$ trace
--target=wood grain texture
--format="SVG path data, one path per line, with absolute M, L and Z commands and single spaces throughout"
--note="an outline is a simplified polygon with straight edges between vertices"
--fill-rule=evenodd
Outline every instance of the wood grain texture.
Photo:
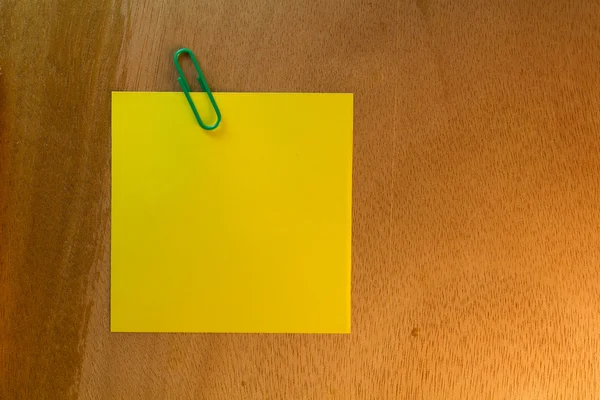
M 600 387 L 600 3 L 594 1 L 484 0 L 442 1 L 283 0 L 124 1 L 0 1 L 0 398 L 166 399 L 599 399 Z M 110 208 L 110 90 L 179 90 L 170 57 L 182 44 L 195 50 L 214 91 L 318 91 L 355 93 L 353 252 L 353 319 L 351 336 L 271 335 L 109 334 Z

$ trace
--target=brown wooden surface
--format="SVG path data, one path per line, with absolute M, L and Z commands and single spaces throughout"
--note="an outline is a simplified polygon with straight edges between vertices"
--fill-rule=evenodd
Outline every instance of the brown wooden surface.
M 0 0 L 0 399 L 84 398 L 88 399 L 600 399 L 600 3 L 595 1 L 479 0 L 447 1 L 281 0 L 124 1 L 120 0 L 21 1 Z M 318 91 L 355 93 L 353 284 L 353 334 L 345 336 L 273 335 L 109 334 L 110 181 L 110 90 L 179 91 L 171 56 L 183 44 L 194 49 L 213 88 L 218 91 Z

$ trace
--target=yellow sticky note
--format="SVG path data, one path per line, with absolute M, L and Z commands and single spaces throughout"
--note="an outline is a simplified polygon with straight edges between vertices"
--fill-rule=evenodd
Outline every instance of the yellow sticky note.
M 204 131 L 198 125 L 183 93 L 114 92 L 112 96 L 112 223 L 111 252 L 111 332 L 257 332 L 350 333 L 351 228 L 353 94 L 214 93 L 222 114 L 222 123 L 215 131 Z M 212 116 L 204 93 L 193 93 L 193 99 L 209 124 Z

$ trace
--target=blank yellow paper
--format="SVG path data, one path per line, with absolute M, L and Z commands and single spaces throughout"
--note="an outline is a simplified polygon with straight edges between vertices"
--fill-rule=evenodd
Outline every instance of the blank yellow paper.
M 183 93 L 114 92 L 112 96 L 112 225 L 111 260 L 111 332 L 269 332 L 350 333 L 351 207 L 353 103 L 353 94 L 214 93 L 222 114 L 222 123 L 215 131 L 207 132 L 199 128 Z M 193 98 L 206 122 L 213 123 L 205 93 L 194 93 Z

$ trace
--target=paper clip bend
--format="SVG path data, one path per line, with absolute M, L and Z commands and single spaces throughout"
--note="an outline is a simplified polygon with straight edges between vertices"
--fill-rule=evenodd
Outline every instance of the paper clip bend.
M 179 75 L 177 80 L 182 88 L 197 121 L 202 128 L 206 130 L 213 130 L 218 127 L 221 121 L 221 114 L 211 91 L 201 70 L 197 60 L 193 52 L 187 48 L 181 48 L 174 54 L 174 63 Z M 191 91 L 179 62 L 179 58 L 182 53 L 185 53 L 189 55 L 198 74 L 197 78 L 202 90 L 206 92 L 216 114 L 217 120 L 213 125 L 207 125 L 203 122 L 193 101 L 190 94 Z

